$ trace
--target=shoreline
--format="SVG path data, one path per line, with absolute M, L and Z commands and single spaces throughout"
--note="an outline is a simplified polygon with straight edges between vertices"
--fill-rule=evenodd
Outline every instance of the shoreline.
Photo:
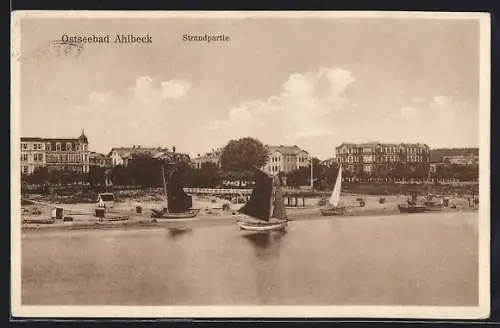
M 55 232 L 88 231 L 117 229 L 120 230 L 143 229 L 177 229 L 206 228 L 220 226 L 227 226 L 234 225 L 236 228 L 236 220 L 243 217 L 237 214 L 233 215 L 229 214 L 214 216 L 209 216 L 203 214 L 196 218 L 184 220 L 177 220 L 162 221 L 154 222 L 151 218 L 138 217 L 115 221 L 106 221 L 100 222 L 94 219 L 86 222 L 60 222 L 37 224 L 25 224 L 20 227 L 23 234 L 28 233 Z M 400 216 L 405 217 L 413 215 L 442 214 L 472 212 L 478 212 L 477 210 L 471 209 L 449 209 L 445 208 L 441 211 L 432 211 L 421 213 L 401 213 L 397 210 L 383 210 L 369 209 L 359 210 L 355 208 L 351 208 L 345 215 L 333 216 L 322 216 L 319 212 L 319 208 L 306 208 L 302 209 L 295 209 L 289 212 L 289 218 L 291 222 L 300 221 L 305 221 L 332 220 L 346 218 L 365 218 L 385 216 Z

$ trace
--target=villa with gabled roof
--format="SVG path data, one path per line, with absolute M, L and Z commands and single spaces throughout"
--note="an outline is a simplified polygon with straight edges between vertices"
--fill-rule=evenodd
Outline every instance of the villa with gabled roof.
M 287 173 L 300 168 L 304 167 L 308 167 L 310 164 L 310 156 L 308 152 L 300 148 L 297 145 L 289 146 L 282 145 L 276 146 L 271 145 L 266 147 L 268 151 L 268 159 L 266 163 L 263 168 L 264 171 L 274 175 L 280 173 Z

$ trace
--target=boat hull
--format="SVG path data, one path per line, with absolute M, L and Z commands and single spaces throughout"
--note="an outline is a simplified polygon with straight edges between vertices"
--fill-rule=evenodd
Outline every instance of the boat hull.
M 442 202 L 434 202 L 430 201 L 428 202 L 424 202 L 423 206 L 426 208 L 426 211 L 442 211 L 443 206 Z
M 442 208 L 444 207 L 440 206 L 426 206 L 425 209 L 425 211 L 442 211 Z
M 278 231 L 285 230 L 288 225 L 288 221 L 272 222 L 249 222 L 238 220 L 237 223 L 241 230 L 254 231 Z
M 345 207 L 339 207 L 335 208 L 331 207 L 333 208 L 322 208 L 320 209 L 320 213 L 324 216 L 331 216 L 344 215 L 346 214 L 346 210 Z
M 178 213 L 168 213 L 160 211 L 154 210 L 151 211 L 153 212 L 151 216 L 153 218 L 162 220 L 163 219 L 168 219 L 172 220 L 185 219 L 195 218 L 199 212 L 199 209 L 193 209 L 186 212 Z
M 422 206 L 412 206 L 402 205 L 398 205 L 398 210 L 402 213 L 422 213 L 426 211 L 426 208 Z

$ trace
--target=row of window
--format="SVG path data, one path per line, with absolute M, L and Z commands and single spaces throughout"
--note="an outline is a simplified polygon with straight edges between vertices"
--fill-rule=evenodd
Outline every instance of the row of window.
M 271 156 L 271 162 L 279 162 L 281 161 L 281 157 L 277 156 L 273 156 L 272 158 Z M 308 160 L 308 158 L 306 157 L 298 157 L 297 159 L 299 163 L 307 162 Z M 291 156 L 287 156 L 286 159 L 288 159 L 288 162 L 293 162 L 295 158 Z
M 89 168 L 88 166 L 84 166 L 78 165 L 80 166 L 65 166 L 56 168 L 56 170 L 74 172 L 83 172 L 87 173 L 89 172 Z M 23 175 L 24 174 L 28 174 L 30 173 L 29 166 L 27 165 L 23 165 L 21 169 Z M 39 167 L 41 166 L 36 166 Z
M 86 154 L 82 155 L 78 154 L 74 154 L 54 155 L 48 154 L 46 160 L 47 158 L 47 163 L 74 163 L 87 162 L 88 160 L 88 155 Z
M 350 163 L 373 162 L 377 162 L 376 157 L 372 155 L 361 156 L 347 156 L 339 157 L 339 163 Z M 424 157 L 421 155 L 406 155 L 406 161 L 411 162 L 424 162 Z M 401 161 L 399 156 L 384 156 L 377 161 L 386 162 L 392 162 L 396 163 Z
M 270 173 L 271 172 L 280 172 L 280 167 L 275 165 L 271 166 L 269 166 Z
M 64 144 L 58 142 L 58 143 L 55 144 L 55 149 L 52 149 L 52 144 L 50 143 L 46 143 L 45 146 L 45 150 L 50 151 L 52 150 L 59 151 L 63 150 L 68 151 L 72 151 L 70 150 L 77 151 L 86 151 L 87 149 L 87 145 L 77 145 L 70 142 L 66 142 L 68 143 Z M 31 149 L 29 147 L 30 144 L 26 143 L 21 143 L 21 149 L 23 150 L 43 150 L 43 143 L 33 143 Z
M 425 148 L 415 147 L 401 148 L 393 147 L 371 148 L 361 148 L 353 147 L 355 148 L 350 148 L 344 147 L 346 148 L 341 148 L 338 153 L 341 154 L 346 154 L 369 153 L 374 153 L 377 151 L 381 151 L 385 153 L 397 153 L 401 151 L 406 150 L 407 153 L 414 153 L 418 154 L 425 153 Z
M 43 154 L 39 153 L 40 154 L 37 153 L 33 154 L 33 161 L 36 162 L 43 162 Z M 30 157 L 29 154 L 21 154 L 21 161 L 24 162 L 28 162 Z
M 43 144 L 35 143 L 36 144 L 32 144 L 32 150 L 42 150 Z M 21 149 L 24 150 L 28 150 L 29 148 L 29 144 L 27 143 L 21 143 Z

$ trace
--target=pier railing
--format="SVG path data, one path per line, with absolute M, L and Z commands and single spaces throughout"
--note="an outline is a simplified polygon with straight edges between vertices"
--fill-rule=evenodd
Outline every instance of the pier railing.
M 250 195 L 252 191 L 252 189 L 230 189 L 202 188 L 183 188 L 186 193 L 193 194 L 215 195 Z
M 183 188 L 186 193 L 200 195 L 223 195 L 246 196 L 251 195 L 252 189 L 248 189 L 212 188 Z M 284 188 L 282 193 L 286 196 L 311 197 L 315 197 L 327 195 L 332 192 L 325 191 L 307 190 L 298 189 Z

